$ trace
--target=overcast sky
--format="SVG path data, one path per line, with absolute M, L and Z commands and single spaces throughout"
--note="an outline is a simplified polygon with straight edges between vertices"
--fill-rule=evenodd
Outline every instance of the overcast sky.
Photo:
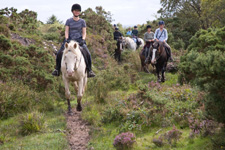
M 102 6 L 106 11 L 110 11 L 113 15 L 113 19 L 116 20 L 112 23 L 118 23 L 118 22 L 125 26 L 129 26 L 127 25 L 133 26 L 133 25 L 146 23 L 147 20 L 153 20 L 156 18 L 157 12 L 160 8 L 160 0 L 73 0 L 75 1 L 69 0 L 0 0 L 0 9 L 7 7 L 14 7 L 18 9 L 18 13 L 25 9 L 33 10 L 34 11 L 38 13 L 38 20 L 40 20 L 44 22 L 46 22 L 49 17 L 53 14 L 57 16 L 58 19 L 64 22 L 69 18 L 72 16 L 71 11 L 71 7 L 74 3 L 78 3 L 82 6 L 82 10 L 84 10 L 90 7 L 90 8 L 95 9 L 96 6 Z

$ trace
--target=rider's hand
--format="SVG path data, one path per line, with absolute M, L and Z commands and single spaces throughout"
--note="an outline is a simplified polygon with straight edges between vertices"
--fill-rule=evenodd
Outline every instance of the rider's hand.
M 154 39 L 158 42 L 160 41 L 158 39 Z
M 166 43 L 165 39 L 163 42 L 164 43 Z
M 84 44 L 84 40 L 82 39 L 79 43 L 80 46 L 83 46 Z
M 71 41 L 68 39 L 66 39 L 66 42 L 69 43 Z

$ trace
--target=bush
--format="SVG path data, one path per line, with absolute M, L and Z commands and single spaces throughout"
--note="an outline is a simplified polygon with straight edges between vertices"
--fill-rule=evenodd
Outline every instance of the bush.
M 154 138 L 153 137 L 153 141 L 152 141 L 156 146 L 161 147 L 164 145 L 163 138 L 160 136 L 158 139 Z
M 165 134 L 165 138 L 166 138 L 170 145 L 176 146 L 177 141 L 181 138 L 182 132 L 175 128 L 177 127 L 173 126 L 173 129 L 169 131 Z
M 135 141 L 135 137 L 133 133 L 127 132 L 126 133 L 122 133 L 116 136 L 114 140 L 114 144 L 113 142 L 114 147 L 118 150 L 129 150 L 133 148 L 133 144 L 137 141 Z
M 114 121 L 118 121 L 122 120 L 123 117 L 120 111 L 117 107 L 113 108 L 106 108 L 106 109 L 102 114 L 101 122 L 106 123 L 104 124 L 109 123 L 115 122 L 114 123 L 116 122 Z
M 216 29 L 201 30 L 196 33 L 190 40 L 191 43 L 188 49 L 188 51 L 185 55 L 181 57 L 181 62 L 179 66 L 181 72 L 180 79 L 181 84 L 186 81 L 198 86 L 202 90 L 207 93 L 205 100 L 205 107 L 208 115 L 214 117 L 218 122 L 225 123 L 225 105 L 224 101 L 225 97 L 224 90 L 225 92 L 225 66 L 225 26 L 224 28 Z
M 53 98 L 50 93 L 46 92 L 36 93 L 38 92 L 33 91 L 27 86 L 20 83 L 12 82 L 9 82 L 5 83 L 0 83 L 0 119 L 5 118 L 11 117 L 17 114 L 17 113 L 21 113 L 35 108 L 36 109 L 42 111 L 50 111 L 54 109 Z
M 35 111 L 36 112 L 28 113 L 27 113 L 21 116 L 20 119 L 20 125 L 19 123 L 20 133 L 23 135 L 29 135 L 29 134 L 41 131 L 44 127 L 44 117 L 42 113 Z
M 55 32 L 50 32 L 52 33 L 47 33 L 44 35 L 44 39 L 49 40 L 56 41 L 60 41 L 60 37 L 59 33 Z
M 2 34 L 6 36 L 6 37 L 10 37 L 10 33 L 8 27 L 6 25 L 2 25 L 1 23 L 0 30 L 0 34 Z
M 4 50 L 2 51 L 7 50 L 9 50 L 12 46 L 11 42 L 8 38 L 3 35 L 0 35 L 0 50 Z

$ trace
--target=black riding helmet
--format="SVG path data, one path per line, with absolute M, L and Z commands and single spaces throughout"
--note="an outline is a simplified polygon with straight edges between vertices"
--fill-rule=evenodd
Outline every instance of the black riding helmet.
M 81 6 L 78 4 L 74 4 L 71 9 L 72 13 L 74 10 L 78 10 L 81 11 Z
M 147 27 L 147 29 L 152 27 L 150 26 L 152 25 L 147 25 L 146 29 Z

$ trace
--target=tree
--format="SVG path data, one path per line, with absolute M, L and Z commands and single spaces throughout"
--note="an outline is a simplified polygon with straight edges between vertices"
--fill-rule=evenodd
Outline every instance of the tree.
M 55 15 L 52 15 L 52 16 L 48 18 L 47 23 L 48 24 L 61 23 L 61 21 L 59 21 Z

